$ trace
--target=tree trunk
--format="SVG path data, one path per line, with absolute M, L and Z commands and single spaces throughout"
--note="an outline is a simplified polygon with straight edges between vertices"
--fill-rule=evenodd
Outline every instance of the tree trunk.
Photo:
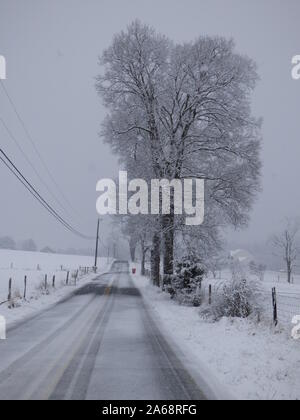
M 291 283 L 292 269 L 290 263 L 289 264 L 288 262 L 287 267 L 288 282 L 289 284 Z
M 144 240 L 141 240 L 141 252 L 142 256 L 141 263 L 141 275 L 144 276 L 145 274 L 145 260 L 147 249 L 145 248 L 145 244 Z
M 164 268 L 164 274 L 172 275 L 174 270 L 174 215 L 170 214 L 172 215 L 169 215 L 163 216 L 163 226 L 164 234 L 163 232 L 164 244 L 164 258 L 163 262 Z
M 141 270 L 141 275 L 144 276 L 145 276 L 146 271 L 145 268 L 145 263 L 146 251 L 142 252 Z
M 136 242 L 134 238 L 130 238 L 129 245 L 130 250 L 130 254 L 132 262 L 135 262 L 136 246 Z
M 160 285 L 160 237 L 158 233 L 155 233 L 152 240 L 151 259 L 151 278 L 153 285 L 157 286 L 158 288 Z

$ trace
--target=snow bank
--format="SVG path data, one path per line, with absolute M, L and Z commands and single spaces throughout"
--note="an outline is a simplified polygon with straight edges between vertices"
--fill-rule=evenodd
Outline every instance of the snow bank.
M 213 386 L 218 397 L 222 399 L 227 392 L 237 399 L 250 400 L 292 400 L 300 398 L 300 341 L 292 340 L 289 329 L 280 329 L 276 331 L 267 323 L 256 324 L 248 320 L 235 320 L 223 319 L 217 323 L 210 323 L 200 318 L 198 309 L 194 308 L 181 306 L 171 301 L 168 295 L 149 285 L 149 279 L 139 276 L 133 276 L 136 285 L 141 291 L 146 301 L 159 318 L 159 322 L 190 360 L 191 366 Z

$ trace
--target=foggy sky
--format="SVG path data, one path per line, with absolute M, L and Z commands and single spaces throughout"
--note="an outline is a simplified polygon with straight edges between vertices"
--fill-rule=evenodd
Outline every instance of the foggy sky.
M 176 41 L 189 41 L 203 34 L 233 37 L 238 52 L 249 56 L 257 62 L 260 79 L 253 98 L 253 113 L 263 117 L 263 190 L 254 207 L 249 228 L 230 237 L 244 241 L 263 241 L 274 231 L 285 216 L 298 216 L 300 208 L 300 195 L 298 190 L 300 150 L 299 136 L 300 112 L 300 82 L 291 78 L 291 57 L 300 53 L 300 0 L 185 0 L 65 0 L 0 0 L 0 54 L 5 56 L 7 61 L 7 78 L 4 82 L 27 126 L 39 150 L 76 212 L 62 213 L 72 224 L 85 233 L 94 233 L 97 215 L 95 207 L 96 197 L 95 187 L 98 179 L 116 176 L 117 164 L 108 147 L 103 145 L 98 134 L 105 111 L 94 89 L 95 76 L 99 73 L 98 57 L 111 42 L 114 34 L 127 26 L 133 19 L 138 18 Z M 1 164 L 0 169 L 1 202 L 0 235 L 11 235 L 18 240 L 31 237 L 41 246 L 48 244 L 55 247 L 88 247 L 94 245 L 67 232 L 43 210 Z M 0 113 L 43 178 L 52 186 L 51 182 L 37 158 L 0 87 Z M 60 211 L 59 207 L 48 194 L 0 124 L 1 145 L 45 196 Z

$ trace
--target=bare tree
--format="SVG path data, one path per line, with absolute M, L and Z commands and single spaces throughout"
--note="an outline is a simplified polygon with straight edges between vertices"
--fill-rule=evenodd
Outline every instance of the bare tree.
M 261 282 L 264 280 L 265 274 L 267 267 L 265 264 L 258 264 L 254 261 L 251 261 L 249 264 L 249 269 L 251 274 L 258 278 Z
M 151 243 L 148 239 L 149 235 L 147 231 L 143 230 L 145 231 L 141 232 L 139 242 L 140 242 L 141 254 L 141 275 L 143 275 L 144 276 L 146 272 L 146 258 L 147 252 L 151 250 Z
M 123 217 L 121 223 L 121 229 L 123 234 L 126 238 L 128 242 L 129 246 L 129 250 L 131 259 L 132 262 L 136 262 L 136 251 L 139 239 L 139 236 L 137 226 L 132 222 L 134 222 L 134 218 L 126 217 L 127 218 Z
M 274 235 L 271 240 L 272 244 L 279 252 L 280 257 L 282 257 L 286 265 L 287 269 L 287 280 L 290 284 L 292 280 L 292 274 L 295 267 L 295 263 L 298 255 L 297 238 L 298 232 L 299 234 L 300 225 L 298 221 L 287 220 L 286 225 L 283 231 L 278 235 Z
M 33 252 L 37 251 L 37 247 L 35 243 L 32 239 L 27 239 L 29 240 L 24 240 L 21 245 L 22 250 L 27 251 L 33 251 Z
M 16 243 L 11 237 L 5 236 L 7 237 L 1 237 L 0 240 L 0 249 L 6 249 L 15 250 L 16 248 Z

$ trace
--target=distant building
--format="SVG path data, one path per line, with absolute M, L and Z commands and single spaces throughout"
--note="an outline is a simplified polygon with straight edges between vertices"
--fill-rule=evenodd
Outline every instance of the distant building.
M 252 261 L 255 260 L 254 256 L 249 252 L 247 251 L 242 249 L 237 249 L 239 250 L 230 251 L 230 256 L 228 257 L 232 260 L 239 262 L 240 264 L 247 265 Z
M 55 251 L 49 247 L 46 247 L 40 250 L 42 251 L 39 252 L 51 254 L 55 254 Z

